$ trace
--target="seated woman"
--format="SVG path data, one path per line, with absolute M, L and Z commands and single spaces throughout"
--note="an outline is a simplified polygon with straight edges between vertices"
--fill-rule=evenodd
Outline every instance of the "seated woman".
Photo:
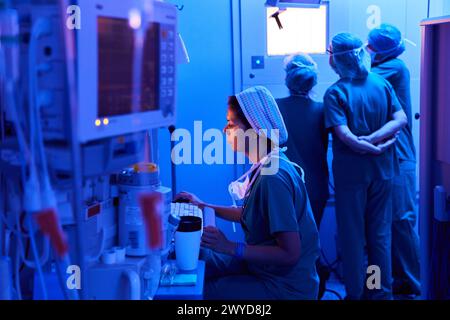
M 319 254 L 318 232 L 314 220 L 305 185 L 299 172 L 278 147 L 287 141 L 287 131 L 276 102 L 268 90 L 263 87 L 254 87 L 230 98 L 228 107 L 226 131 L 227 141 L 235 152 L 243 152 L 253 165 L 249 172 L 232 184 L 229 189 L 234 200 L 240 199 L 244 200 L 242 207 L 222 207 L 205 203 L 192 194 L 182 192 L 176 197 L 186 199 L 201 208 L 212 207 L 218 216 L 231 222 L 240 222 L 245 234 L 246 244 L 229 241 L 221 231 L 213 227 L 205 227 L 202 239 L 202 247 L 208 248 L 206 258 L 206 281 L 204 293 L 205 299 L 256 299 L 260 300 L 273 299 L 317 299 L 318 289 L 318 279 L 315 264 Z M 242 132 L 246 132 L 247 140 L 243 143 L 238 142 Z

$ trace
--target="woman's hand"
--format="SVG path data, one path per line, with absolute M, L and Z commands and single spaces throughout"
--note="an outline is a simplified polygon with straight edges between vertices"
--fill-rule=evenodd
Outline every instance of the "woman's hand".
M 183 200 L 185 200 L 190 203 L 198 207 L 203 210 L 206 205 L 205 203 L 196 196 L 194 194 L 186 192 L 182 191 L 184 192 L 181 192 L 175 196 L 174 201 Z
M 214 251 L 230 255 L 234 255 L 236 243 L 232 242 L 227 239 L 223 232 L 216 228 L 211 226 L 204 227 L 201 243 L 202 246 L 213 250 Z

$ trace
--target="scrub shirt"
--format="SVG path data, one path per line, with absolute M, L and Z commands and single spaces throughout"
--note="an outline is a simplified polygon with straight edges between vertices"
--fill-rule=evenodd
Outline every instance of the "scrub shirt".
M 380 76 L 370 72 L 366 79 L 342 79 L 328 89 L 324 97 L 325 113 L 325 123 L 327 128 L 331 128 L 346 124 L 355 136 L 367 136 L 378 130 L 392 119 L 392 114 L 401 110 L 401 106 L 391 85 Z M 336 179 L 347 183 L 369 182 L 375 179 L 387 180 L 394 178 L 398 170 L 398 159 L 394 148 L 391 148 L 381 155 L 377 156 L 356 153 L 336 136 L 333 131 L 333 173 Z
M 277 245 L 274 234 L 280 232 L 299 232 L 301 244 L 301 254 L 299 260 L 294 266 L 286 267 L 240 261 L 233 257 L 210 252 L 211 256 L 207 260 L 207 283 L 205 289 L 205 299 L 281 299 L 286 300 L 317 299 L 319 281 L 316 270 L 315 263 L 319 256 L 319 243 L 317 227 L 314 221 L 307 194 L 306 188 L 294 166 L 287 161 L 286 155 L 281 155 L 285 160 L 279 159 L 279 169 L 276 175 L 258 175 L 245 201 L 241 221 L 247 245 L 270 246 Z
M 403 128 L 399 136 L 397 144 L 397 151 L 400 161 L 409 161 L 416 162 L 416 152 L 412 132 L 412 111 L 410 85 L 410 73 L 403 61 L 399 59 L 393 59 L 376 66 L 371 70 L 375 73 L 381 76 L 385 79 L 392 85 L 395 92 L 402 107 L 408 118 L 408 125 Z
M 416 152 L 412 132 L 412 115 L 410 85 L 410 73 L 404 62 L 399 59 L 393 59 L 375 66 L 372 70 L 390 82 L 394 89 L 397 95 L 401 105 L 408 118 L 408 125 L 401 130 L 396 147 L 399 158 L 400 170 L 400 174 L 394 178 L 394 192 L 396 195 L 393 199 L 392 253 L 394 285 L 396 291 L 408 294 L 420 295 L 419 239 L 415 229 L 417 219 L 416 202 Z
M 323 104 L 315 101 L 305 96 L 291 96 L 283 99 L 278 99 L 277 103 L 283 116 L 289 135 L 286 154 L 289 159 L 302 167 L 305 171 L 305 180 L 309 198 L 311 203 L 316 222 L 319 226 L 322 218 L 324 208 L 329 197 L 329 190 L 328 185 L 329 177 L 327 160 L 328 140 L 328 135 L 325 125 Z
M 333 132 L 333 173 L 335 182 L 336 214 L 344 273 L 344 280 L 348 298 L 353 299 L 371 298 L 376 299 L 391 299 L 391 246 L 392 202 L 392 182 L 398 171 L 398 161 L 395 148 L 391 148 L 381 155 L 358 154 L 341 141 Z M 390 83 L 374 73 L 370 73 L 366 79 L 349 79 L 343 78 L 329 88 L 324 98 L 326 128 L 332 128 L 342 125 L 347 125 L 356 136 L 367 136 L 378 130 L 391 120 L 394 113 L 402 109 Z M 367 243 L 368 264 L 379 266 L 381 271 L 381 289 L 368 292 L 365 281 L 366 276 L 365 261 L 365 247 Z

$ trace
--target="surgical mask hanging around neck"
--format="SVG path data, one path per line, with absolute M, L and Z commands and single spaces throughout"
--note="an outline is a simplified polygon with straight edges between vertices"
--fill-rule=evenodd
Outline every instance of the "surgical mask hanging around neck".
M 237 201 L 243 200 L 245 198 L 250 182 L 249 176 L 246 176 L 244 181 L 240 181 L 238 180 L 231 183 L 230 182 L 229 188 L 229 192 L 234 204 Z
M 258 176 L 260 175 L 264 165 L 268 163 L 272 158 L 280 159 L 279 154 L 284 152 L 288 149 L 287 148 L 275 148 L 266 156 L 252 166 L 249 171 L 248 171 L 238 179 L 235 181 L 230 183 L 228 189 L 234 205 L 236 206 L 236 202 L 244 199 L 247 195 L 247 193 L 255 181 Z M 254 171 L 256 171 L 253 176 L 251 180 L 249 178 Z
M 262 167 L 268 160 L 274 152 L 279 152 L 280 148 L 276 148 L 270 153 L 259 161 L 259 162 L 254 164 L 247 172 L 235 181 L 231 182 L 229 185 L 228 190 L 232 199 L 234 205 L 236 206 L 236 201 L 243 200 L 246 196 L 249 189 L 255 180 L 258 176 L 260 172 Z M 251 182 L 249 177 L 253 171 L 257 171 L 253 176 Z

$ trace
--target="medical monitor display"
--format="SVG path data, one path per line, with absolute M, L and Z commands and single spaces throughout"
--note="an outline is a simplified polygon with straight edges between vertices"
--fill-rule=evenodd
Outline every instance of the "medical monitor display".
M 328 5 L 323 5 L 318 8 L 289 8 L 279 11 L 278 8 L 267 8 L 267 52 L 268 56 L 280 56 L 293 54 L 301 52 L 311 54 L 322 54 L 326 52 L 328 40 Z
M 97 21 L 98 33 L 98 118 L 130 114 L 133 110 L 133 82 L 134 34 L 135 30 L 130 27 L 127 19 L 107 17 L 98 17 Z M 140 89 L 142 98 L 138 102 L 138 109 L 134 112 L 143 112 L 159 110 L 159 92 L 160 36 L 165 36 L 160 31 L 160 23 L 150 23 L 147 29 L 144 44 L 143 59 Z

